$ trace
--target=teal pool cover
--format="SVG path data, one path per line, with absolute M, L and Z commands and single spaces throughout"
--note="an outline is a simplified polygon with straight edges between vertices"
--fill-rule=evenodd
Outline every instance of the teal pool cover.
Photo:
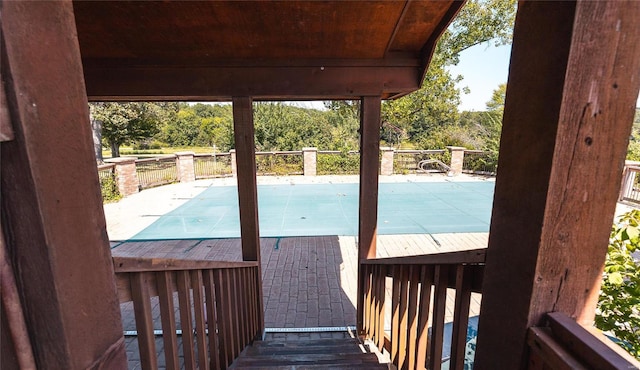
M 494 188 L 494 181 L 481 181 L 467 182 L 446 181 L 442 182 L 419 182 L 383 183 L 379 185 L 378 234 L 423 234 L 463 232 L 488 232 Z M 358 184 L 330 184 L 258 185 L 258 201 L 260 236 L 267 237 L 338 235 L 358 235 Z M 162 216 L 154 223 L 129 240 L 138 240 L 220 238 L 240 237 L 237 188 L 233 186 L 212 186 L 176 209 Z

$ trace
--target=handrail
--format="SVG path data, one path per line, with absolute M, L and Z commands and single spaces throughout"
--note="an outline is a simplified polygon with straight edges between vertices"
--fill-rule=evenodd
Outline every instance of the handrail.
M 154 327 L 161 323 L 165 361 L 168 368 L 180 368 L 179 355 L 183 355 L 185 369 L 227 369 L 244 348 L 261 335 L 264 325 L 263 309 L 260 297 L 261 279 L 257 262 L 238 262 L 152 258 L 113 257 L 116 281 L 120 302 L 133 301 L 141 364 L 143 369 L 156 369 L 158 365 L 155 343 Z M 154 321 L 151 298 L 157 296 L 161 315 Z M 179 325 L 182 341 L 181 352 L 178 345 L 177 329 Z M 180 325 L 176 321 L 176 313 L 180 318 Z
M 113 257 L 114 267 L 116 273 L 125 272 L 165 271 L 184 270 L 211 269 L 228 268 L 257 267 L 258 263 L 254 261 L 222 261 L 200 260 L 173 259 L 163 258 L 122 257 Z
M 427 255 L 360 260 L 360 291 L 364 293 L 358 298 L 360 333 L 373 341 L 380 351 L 387 350 L 393 363 L 398 368 L 439 370 L 442 364 L 442 360 L 447 294 L 447 288 L 456 289 L 451 341 L 450 369 L 463 369 L 465 365 L 465 353 L 471 297 L 473 291 L 479 292 L 484 271 L 485 250 L 480 250 L 465 251 Z M 385 319 L 388 284 L 391 289 L 391 317 Z M 391 321 L 391 333 L 386 333 L 384 329 L 385 321 Z
M 577 369 L 598 369 L 603 370 L 626 369 L 640 369 L 640 363 L 630 355 L 592 328 L 586 328 L 580 325 L 563 313 L 559 312 L 547 313 L 548 327 L 533 327 L 529 329 L 528 338 L 528 343 L 530 350 L 529 369 L 562 369 L 566 368 Z

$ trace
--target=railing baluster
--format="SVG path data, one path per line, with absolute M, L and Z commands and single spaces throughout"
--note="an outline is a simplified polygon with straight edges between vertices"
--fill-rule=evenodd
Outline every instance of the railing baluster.
M 376 340 L 375 342 L 380 352 L 382 352 L 384 343 L 384 319 L 385 293 L 384 289 L 385 275 L 384 266 L 377 265 L 379 266 L 375 266 L 375 279 L 373 282 L 373 287 L 377 300 L 377 308 L 375 314 L 375 326 Z
M 458 265 L 456 268 L 456 293 L 454 315 L 452 336 L 450 369 L 464 370 L 464 365 L 467 333 L 471 294 L 471 278 L 469 269 L 463 265 Z
M 232 340 L 230 314 L 230 304 L 227 293 L 228 275 L 228 271 L 225 269 L 219 269 L 214 271 L 215 294 L 217 299 L 216 305 L 219 331 L 220 355 L 221 368 L 225 369 L 232 363 Z
M 198 354 L 198 363 L 199 369 L 209 369 L 209 362 L 208 360 L 205 324 L 203 288 L 203 279 L 201 270 L 193 270 L 191 273 L 191 282 L 193 298 L 193 302 L 195 321 L 196 339 L 196 343 Z
M 409 275 L 408 266 L 404 265 L 400 269 L 400 305 L 399 309 L 400 313 L 399 336 L 399 346 L 398 363 L 397 365 L 399 369 L 407 369 L 406 357 L 407 351 L 408 307 L 408 290 L 407 292 Z
M 176 278 L 177 282 L 181 324 L 182 334 L 182 344 L 184 359 L 184 365 L 186 369 L 195 369 L 196 365 L 194 345 L 192 318 L 189 279 L 189 275 L 188 271 L 178 271 Z
M 400 296 L 401 292 L 400 273 L 400 266 L 397 265 L 393 267 L 393 272 L 392 279 L 393 277 L 392 296 L 392 305 L 391 350 L 391 359 L 394 365 L 398 366 L 399 358 L 399 347 L 400 325 Z
M 372 266 L 365 265 L 361 265 L 363 294 L 364 306 L 363 304 L 364 312 L 363 325 L 364 325 L 363 329 L 367 337 L 371 338 L 373 334 L 373 329 L 371 324 L 372 308 L 372 294 L 371 290 L 372 270 Z
M 418 290 L 419 268 L 418 266 L 411 265 L 409 271 L 409 292 L 408 315 L 407 357 L 408 369 L 416 369 L 416 352 L 417 338 L 418 316 L 417 314 L 418 310 Z
M 241 344 L 241 320 L 239 310 L 240 308 L 239 303 L 237 277 L 237 269 L 232 269 L 234 270 L 229 271 L 229 299 L 232 305 L 231 310 L 231 316 L 233 332 L 233 339 L 233 358 L 236 358 L 242 349 Z
M 448 282 L 448 265 L 436 265 L 435 270 L 434 278 L 435 284 L 434 307 L 434 313 L 432 325 L 432 332 L 429 364 L 428 368 L 431 370 L 441 370 L 442 357 L 444 326 L 446 303 L 446 298 Z
M 171 271 L 156 272 L 156 276 L 159 298 L 159 304 L 161 315 L 165 360 L 167 369 L 179 369 L 178 346 L 177 341 L 176 330 L 175 309 L 173 297 L 173 280 Z
M 250 299 L 251 304 L 249 308 L 251 315 L 250 336 L 250 340 L 254 340 L 257 334 L 257 307 L 258 297 L 257 299 L 256 288 L 257 281 L 256 277 L 257 273 L 257 269 L 253 268 L 249 268 L 249 279 Z
M 139 347 L 141 364 L 142 368 L 152 370 L 157 368 L 157 363 L 155 342 L 152 313 L 148 283 L 148 273 L 134 273 L 130 274 L 131 282 L 132 299 L 134 304 L 136 327 L 138 334 L 138 343 Z
M 433 282 L 433 266 L 422 266 L 420 272 L 420 305 L 418 323 L 416 357 L 416 369 L 424 369 L 426 365 L 428 346 L 428 334 L 429 316 L 431 297 L 431 289 Z
M 205 293 L 207 316 L 207 323 L 209 342 L 209 346 L 210 368 L 215 369 L 220 369 L 220 362 L 218 344 L 218 338 L 219 334 L 217 331 L 218 321 L 216 313 L 216 298 L 214 285 L 213 270 L 204 270 L 203 277 L 205 289 Z

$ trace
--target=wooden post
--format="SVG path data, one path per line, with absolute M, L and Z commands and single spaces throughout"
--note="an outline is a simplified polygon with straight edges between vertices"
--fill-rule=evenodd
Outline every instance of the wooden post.
M 483 294 L 475 369 L 514 369 L 526 367 L 527 354 L 525 341 L 527 328 L 539 324 L 545 312 L 561 311 L 583 324 L 592 323 L 620 180 L 640 84 L 640 1 L 599 2 L 585 1 L 550 2 L 524 1 L 519 6 L 515 29 L 501 143 L 499 164 L 483 287 Z
M 260 245 L 256 173 L 253 115 L 252 99 L 248 97 L 233 97 L 233 104 L 234 132 L 237 163 L 237 176 L 241 232 L 242 254 L 244 261 L 258 261 L 258 276 L 259 308 L 259 327 L 261 332 L 264 327 L 263 297 L 261 276 Z
M 89 114 L 72 2 L 67 0 L 38 2 L 2 2 L 2 48 L 1 65 L 10 120 L 15 134 L 14 140 L 3 142 L 0 148 L 2 161 L 0 178 L 2 221 L 9 258 L 13 266 L 37 367 L 66 369 L 109 368 L 123 368 L 127 366 L 120 312 L 94 154 Z
M 360 167 L 359 212 L 358 251 L 359 260 L 375 258 L 376 254 L 377 221 L 378 203 L 378 176 L 379 166 L 381 97 L 363 97 L 361 101 L 360 124 Z M 364 289 L 360 263 L 358 262 L 358 280 L 357 327 L 358 333 L 362 333 L 363 323 L 363 317 L 362 296 Z

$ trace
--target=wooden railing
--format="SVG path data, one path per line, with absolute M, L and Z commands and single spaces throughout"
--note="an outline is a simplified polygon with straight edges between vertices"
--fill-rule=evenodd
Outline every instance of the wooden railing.
M 594 328 L 584 328 L 561 312 L 547 313 L 548 327 L 534 327 L 529 329 L 528 338 L 528 343 L 530 351 L 529 364 L 529 370 L 548 369 L 597 369 L 602 370 L 625 369 L 640 369 L 640 363 Z
M 640 203 L 640 176 L 637 174 L 640 173 L 640 167 L 638 162 L 627 161 L 624 168 L 622 184 L 619 197 L 619 201 L 625 201 L 635 203 L 637 204 Z
M 471 293 L 480 291 L 484 270 L 485 250 L 474 250 L 469 251 L 427 255 L 365 260 L 361 261 L 360 283 L 363 294 L 359 303 L 362 310 L 359 315 L 362 333 L 376 344 L 380 351 L 386 350 L 389 354 L 392 362 L 399 369 L 426 369 L 436 370 L 441 369 L 445 322 L 447 289 L 452 288 L 456 289 L 451 342 L 450 369 L 464 369 L 465 352 Z M 385 320 L 385 309 L 388 285 L 391 285 L 391 317 Z M 384 332 L 385 321 L 390 321 L 391 327 L 390 333 Z
M 120 302 L 133 301 L 141 364 L 143 369 L 158 369 L 151 298 L 158 295 L 166 367 L 180 369 L 179 356 L 183 356 L 185 369 L 226 369 L 246 346 L 262 333 L 264 325 L 263 310 L 260 295 L 260 276 L 257 262 L 229 262 L 113 257 Z M 176 317 L 178 311 L 182 344 L 179 350 Z

